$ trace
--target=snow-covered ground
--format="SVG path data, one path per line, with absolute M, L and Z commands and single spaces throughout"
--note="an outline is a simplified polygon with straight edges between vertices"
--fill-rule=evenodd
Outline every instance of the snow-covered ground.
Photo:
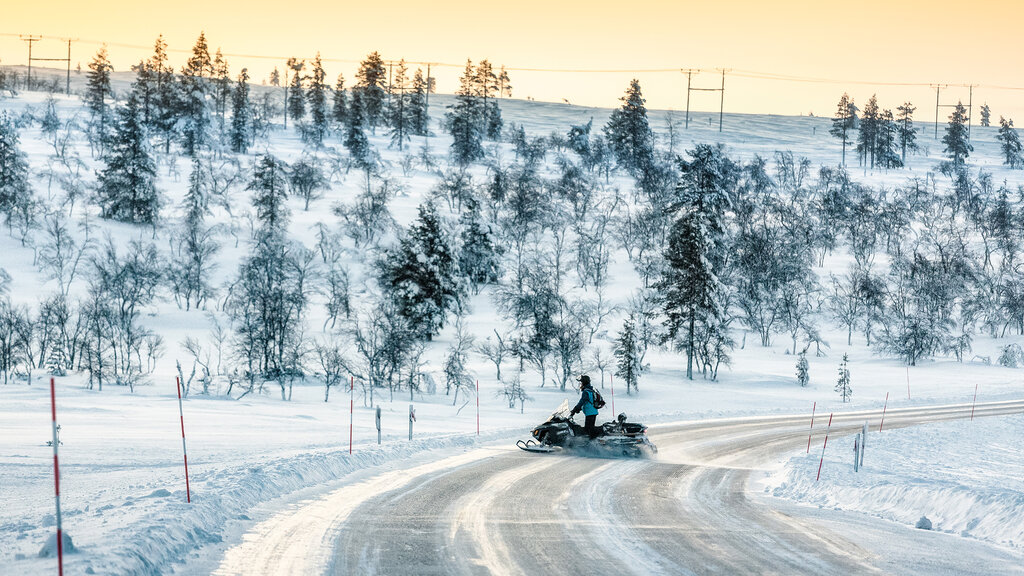
M 353 454 L 349 455 L 349 396 L 337 388 L 326 403 L 322 386 L 299 383 L 289 403 L 274 388 L 239 399 L 225 397 L 223 386 L 207 396 L 193 393 L 184 403 L 193 503 L 186 504 L 174 360 L 187 364 L 180 342 L 187 336 L 206 339 L 210 323 L 202 311 L 181 311 L 166 294 L 146 312 L 143 322 L 163 337 L 168 350 L 146 383 L 131 393 L 121 386 L 86 391 L 81 375 L 57 379 L 57 414 L 61 427 L 61 484 L 64 525 L 79 551 L 67 557 L 68 574 L 167 573 L 182 565 L 205 566 L 260 518 L 381 467 L 394 468 L 490 442 L 508 443 L 523 435 L 574 391 L 538 386 L 536 374 L 523 377 L 530 397 L 523 414 L 504 403 L 490 361 L 472 354 L 470 368 L 480 381 L 480 437 L 473 395 L 454 398 L 443 394 L 376 393 L 382 413 L 383 445 L 377 447 L 373 408 L 357 388 L 354 399 Z M 803 389 L 795 384 L 795 358 L 787 352 L 786 336 L 763 348 L 751 334 L 716 382 L 684 380 L 685 356 L 669 351 L 650 351 L 638 396 L 614 395 L 615 410 L 646 422 L 770 413 L 809 413 L 882 407 L 888 393 L 889 407 L 969 400 L 980 383 L 979 401 L 1024 397 L 1024 371 L 940 357 L 908 369 L 897 360 L 878 356 L 857 337 L 849 348 L 842 330 L 825 328 L 825 339 L 833 344 L 823 357 L 810 357 L 810 384 Z M 1002 418 L 871 435 L 864 473 L 845 474 L 845 438 L 830 451 L 822 484 L 806 484 L 807 458 L 789 462 L 774 494 L 879 515 L 907 524 L 926 514 L 940 529 L 1018 546 L 1024 540 L 1005 513 L 1021 510 L 1021 485 L 1008 475 L 1024 468 L 1024 457 L 1017 447 L 1022 419 Z M 31 385 L 19 380 L 0 389 L 0 574 L 52 573 L 55 560 L 35 557 L 55 529 L 48 380 L 38 372 Z M 829 119 L 726 114 L 724 133 L 707 124 L 711 115 L 697 112 L 676 146 L 680 152 L 699 142 L 721 142 L 739 160 L 786 150 L 809 158 L 814 166 L 837 163 L 840 146 L 828 135 Z M 592 118 L 597 130 L 610 111 L 546 103 L 503 101 L 505 123 L 523 124 L 531 137 L 565 131 Z M 12 274 L 11 300 L 31 306 L 55 287 L 34 266 L 34 250 L 10 235 L 0 235 L 0 266 Z M 437 176 L 416 169 L 406 178 L 399 167 L 403 154 L 389 149 L 382 131 L 371 140 L 404 188 L 390 208 L 398 223 L 407 225 Z M 311 246 L 318 223 L 337 226 L 329 207 L 352 198 L 362 184 L 355 174 L 332 184 L 332 190 L 307 213 L 298 199 L 291 200 L 293 236 Z M 888 188 L 934 170 L 942 152 L 926 125 L 923 154 L 912 158 L 910 169 L 872 172 L 850 168 L 857 180 Z M 47 192 L 45 172 L 50 151 L 35 124 L 21 131 L 21 142 L 33 165 L 37 196 L 56 203 L 59 191 Z M 994 129 L 974 128 L 973 164 L 1015 184 L 1020 178 L 1000 165 Z M 89 220 L 120 243 L 137 237 L 167 247 L 165 233 L 97 220 L 94 209 L 79 202 L 73 218 Z M 487 290 L 472 299 L 467 328 L 481 341 L 501 322 Z M 621 306 L 638 283 L 622 249 L 614 253 L 608 297 Z M 234 275 L 247 247 L 227 237 L 215 272 L 218 285 Z M 268 149 L 289 161 L 300 155 L 303 144 L 292 130 L 274 132 Z M 833 390 L 842 354 L 849 353 L 853 402 L 844 405 Z M 175 207 L 187 187 L 187 175 L 174 176 L 161 164 L 160 188 Z M 30 93 L 0 100 L 0 109 L 19 115 L 30 107 L 41 112 L 44 94 Z M 449 327 L 429 344 L 427 371 L 436 374 L 454 331 Z M 999 348 L 1022 337 L 994 339 L 978 336 L 972 354 L 997 358 Z M 664 147 L 669 112 L 651 111 L 652 125 Z M 614 317 L 594 341 L 606 351 L 622 317 Z M 82 111 L 78 99 L 57 96 L 59 111 L 66 118 Z M 818 274 L 845 273 L 849 259 L 837 254 Z M 83 140 L 74 144 L 90 170 L 98 167 Z M 416 408 L 415 440 L 407 441 L 409 403 Z M 435 153 L 446 150 L 451 139 L 443 135 L 430 140 Z M 250 193 L 234 190 L 235 208 L 245 210 Z M 355 277 L 360 278 L 359 251 L 349 244 Z M 431 101 L 435 120 L 448 100 L 442 95 Z M 318 331 L 323 321 L 319 304 L 310 324 Z M 620 175 L 611 182 L 625 190 L 632 184 Z M 504 144 L 500 150 L 508 162 L 514 153 Z M 941 499 L 952 494 L 956 503 L 940 506 Z M 868 488 L 886 480 L 890 490 Z M 187 172 L 187 161 L 179 158 L 178 169 Z M 925 465 L 947 466 L 941 474 Z M 604 395 L 612 402 L 610 381 Z
M 1019 445 L 1024 433 L 1024 416 L 1017 415 L 942 423 L 919 428 L 906 428 L 878 431 L 876 425 L 872 426 L 865 449 L 864 466 L 858 473 L 853 470 L 853 436 L 830 439 L 820 479 L 816 481 L 821 454 L 821 443 L 814 444 L 809 454 L 794 456 L 765 480 L 765 492 L 773 496 L 827 509 L 851 511 L 873 516 L 908 527 L 916 527 L 923 516 L 930 521 L 932 530 L 985 541 L 1020 551 L 1024 549 L 1024 457 Z

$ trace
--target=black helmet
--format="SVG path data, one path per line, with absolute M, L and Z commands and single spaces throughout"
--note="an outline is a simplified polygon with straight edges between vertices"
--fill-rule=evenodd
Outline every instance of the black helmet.
M 578 377 L 577 380 L 580 382 L 581 386 L 587 387 L 591 386 L 590 376 L 585 374 Z

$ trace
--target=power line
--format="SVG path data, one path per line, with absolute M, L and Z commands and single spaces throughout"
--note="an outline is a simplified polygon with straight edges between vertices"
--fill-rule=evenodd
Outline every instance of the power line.
M 923 82 L 906 82 L 845 79 L 804 76 L 743 69 L 730 69 L 730 75 L 741 78 L 786 82 L 847 85 L 910 87 L 934 87 L 935 83 Z M 506 71 L 539 73 L 582 74 L 676 74 L 681 71 L 681 67 L 661 68 L 551 68 L 506 66 Z M 78 39 L 80 43 L 141 50 L 151 50 L 152 46 L 84 39 Z M 290 56 L 225 52 L 224 57 L 264 60 L 285 60 Z M 978 87 L 997 90 L 1024 91 L 1024 86 L 1014 86 L 998 84 L 952 84 L 949 86 Z M 434 61 L 416 61 L 406 60 L 407 64 L 425 66 L 453 68 L 463 68 L 465 63 L 450 63 Z M 362 60 L 341 58 L 321 58 L 324 62 L 348 64 L 358 64 Z M 190 49 L 167 48 L 168 52 L 186 54 L 192 53 Z M 0 37 L 23 38 L 21 34 L 0 32 Z M 36 36 L 40 38 L 57 38 L 46 36 Z

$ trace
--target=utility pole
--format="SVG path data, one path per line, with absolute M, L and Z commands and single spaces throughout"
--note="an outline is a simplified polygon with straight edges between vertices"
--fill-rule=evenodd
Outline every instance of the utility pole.
M 939 108 L 955 108 L 962 105 L 962 100 L 955 104 L 940 104 L 939 93 L 940 89 L 949 87 L 949 85 L 937 85 L 932 85 L 936 90 L 936 105 L 935 128 L 935 139 L 938 140 L 939 112 Z M 958 85 L 961 87 L 969 87 L 968 119 L 968 139 L 970 139 L 970 135 L 973 112 L 973 84 L 969 85 Z
M 70 96 L 70 75 L 71 53 L 71 47 L 72 39 L 68 38 L 67 41 L 67 65 L 66 88 L 66 95 Z
M 935 132 L 934 139 L 938 140 L 939 111 L 940 106 L 939 95 L 941 89 L 947 87 L 947 85 L 935 84 L 930 87 L 934 87 L 936 91 L 935 121 Z
M 31 90 L 31 86 L 32 56 L 32 46 L 34 42 L 41 40 L 42 36 L 24 35 L 19 35 L 20 39 L 28 44 L 28 64 L 26 82 L 26 91 Z
M 685 69 L 680 71 L 687 73 L 688 80 L 687 91 L 687 102 L 686 125 L 688 129 L 690 92 L 694 91 L 711 92 L 720 92 L 720 111 L 719 132 L 722 132 L 724 113 L 724 95 L 725 73 L 729 70 L 724 69 L 717 69 L 721 71 L 721 86 L 718 88 L 693 88 L 691 85 L 691 78 L 694 73 L 699 73 L 700 69 Z
M 426 95 L 424 107 L 425 107 L 426 121 L 427 124 L 426 129 L 426 134 L 425 138 L 429 141 L 430 129 L 429 96 L 431 92 L 432 88 L 431 67 L 431 63 L 427 62 Z
M 968 85 L 969 89 L 969 95 L 968 118 L 968 142 L 971 138 L 971 129 L 973 113 L 973 103 L 972 105 L 973 97 L 973 84 Z
M 392 106 L 391 105 L 391 100 L 393 89 L 393 69 L 394 61 L 390 60 L 388 62 L 388 87 L 387 91 L 388 97 L 388 107 Z
M 686 106 L 685 125 L 685 129 L 688 129 L 689 123 L 689 117 L 690 95 L 692 74 L 699 73 L 699 70 L 693 69 L 685 69 L 681 71 L 687 74 L 687 93 Z
M 28 63 L 29 77 L 27 81 L 27 89 L 30 85 L 31 79 L 31 68 L 32 62 L 66 62 L 67 66 L 66 79 L 66 93 L 70 96 L 70 74 L 71 52 L 71 47 L 72 39 L 66 39 L 67 43 L 67 58 L 41 58 L 32 56 L 31 47 L 31 43 L 37 41 L 43 37 L 39 36 L 34 38 L 30 37 L 22 39 L 29 42 L 29 56 Z
M 720 103 L 720 117 L 719 132 L 722 133 L 722 127 L 724 115 L 724 93 L 725 77 L 726 69 L 722 68 L 721 71 L 722 75 L 721 76 Z

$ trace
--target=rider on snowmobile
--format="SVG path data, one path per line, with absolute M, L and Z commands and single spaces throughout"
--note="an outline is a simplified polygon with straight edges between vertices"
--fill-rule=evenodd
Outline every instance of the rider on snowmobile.
M 591 440 L 597 437 L 596 420 L 598 413 L 598 409 L 594 406 L 595 392 L 591 384 L 590 376 L 584 374 L 577 378 L 580 385 L 581 398 L 577 404 L 570 413 L 570 417 L 581 411 L 585 416 L 585 423 L 584 427 L 587 434 Z

